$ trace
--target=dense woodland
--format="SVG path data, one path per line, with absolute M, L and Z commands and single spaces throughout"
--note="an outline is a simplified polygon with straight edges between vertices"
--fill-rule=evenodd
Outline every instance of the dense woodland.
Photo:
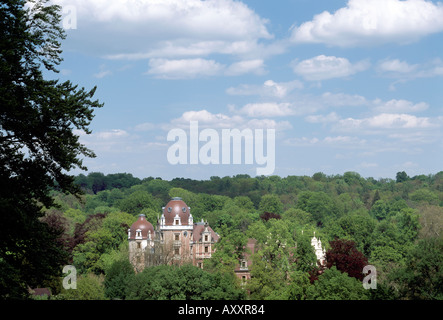
M 60 275 L 45 284 L 52 289 L 51 299 L 295 299 L 443 299 L 443 173 L 410 177 L 404 172 L 398 172 L 395 179 L 382 179 L 364 178 L 354 172 L 331 176 L 319 172 L 312 176 L 254 177 L 239 175 L 232 177 L 214 177 L 202 181 L 179 178 L 168 181 L 153 177 L 138 179 L 127 173 L 105 175 L 100 172 L 76 175 L 75 181 L 85 193 L 79 197 L 55 191 L 51 192 L 59 208 L 47 208 L 43 220 L 60 231 L 59 240 L 69 254 L 67 263 L 74 264 L 78 273 L 77 290 L 62 290 Z M 162 208 L 171 197 L 181 197 L 190 207 L 195 221 L 206 220 L 221 237 L 216 246 L 216 253 L 206 262 L 203 270 L 192 266 L 152 266 L 135 275 L 128 259 L 127 230 L 142 212 L 155 227 Z M 245 251 L 244 246 L 249 238 L 257 239 L 259 251 L 252 256 L 251 280 L 243 286 L 234 274 L 234 266 Z M 326 248 L 327 265 L 321 269 L 317 267 L 315 255 L 310 241 L 314 233 Z M 375 265 L 377 274 L 377 289 L 364 289 L 362 283 L 364 265 Z

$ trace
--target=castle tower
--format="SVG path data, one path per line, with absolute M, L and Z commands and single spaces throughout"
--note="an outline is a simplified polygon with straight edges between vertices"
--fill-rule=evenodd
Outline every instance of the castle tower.
M 146 219 L 146 215 L 140 214 L 137 219 L 128 230 L 129 252 L 129 258 L 136 271 L 139 272 L 143 270 L 145 265 L 145 254 L 149 249 L 149 251 L 153 250 L 154 246 L 155 233 L 153 225 L 148 221 Z
M 314 231 L 314 236 L 311 240 L 311 244 L 314 248 L 318 263 L 322 266 L 325 262 L 326 253 L 324 248 L 322 247 L 321 240 L 316 238 L 315 236 L 315 232 Z
M 187 262 L 192 262 L 192 258 L 193 258 L 191 245 L 192 241 L 193 225 L 193 218 L 190 209 L 182 199 L 178 197 L 175 197 L 168 202 L 166 206 L 162 208 L 163 210 L 159 223 L 160 241 L 164 246 L 164 254 L 171 255 L 171 262 L 175 264 L 181 264 Z

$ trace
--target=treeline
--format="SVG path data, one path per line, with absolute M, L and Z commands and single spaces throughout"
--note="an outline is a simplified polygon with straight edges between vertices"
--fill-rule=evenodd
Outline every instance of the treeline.
M 81 174 L 75 177 L 75 183 L 88 192 L 95 194 L 100 191 L 127 188 L 140 184 L 145 184 L 154 180 L 158 181 L 150 184 L 150 191 L 158 195 L 167 195 L 166 189 L 173 187 L 179 187 L 195 193 L 202 193 L 222 195 L 233 197 L 241 195 L 246 195 L 257 205 L 261 196 L 266 193 L 273 193 L 281 195 L 305 190 L 316 191 L 322 191 L 332 194 L 339 194 L 347 192 L 358 193 L 366 203 L 371 197 L 371 190 L 377 190 L 394 192 L 396 197 L 407 199 L 410 193 L 420 188 L 425 188 L 439 192 L 443 191 L 443 171 L 436 174 L 409 176 L 403 171 L 396 174 L 396 179 L 385 178 L 375 179 L 371 177 L 365 179 L 355 172 L 346 172 L 342 175 L 327 175 L 321 172 L 316 173 L 311 176 L 290 176 L 283 178 L 276 176 L 265 176 L 251 177 L 246 174 L 241 174 L 231 177 L 222 177 L 213 176 L 208 180 L 195 180 L 187 178 L 175 178 L 170 181 L 166 181 L 159 178 L 151 177 L 140 179 L 129 173 L 105 174 L 98 172 L 92 172 L 87 175 Z M 432 194 L 420 194 L 414 197 L 434 197 L 436 196 Z
M 382 179 L 364 178 L 354 172 L 347 172 L 342 175 L 329 176 L 319 172 L 312 176 L 264 177 L 251 177 L 247 175 L 199 180 L 177 178 L 169 181 L 151 177 L 140 180 L 127 173 L 106 175 L 96 172 L 77 176 L 75 180 L 85 193 L 79 198 L 54 191 L 53 196 L 60 207 L 47 209 L 44 220 L 60 232 L 60 243 L 69 254 L 69 262 L 78 269 L 80 290 L 62 290 L 59 276 L 51 283 L 46 283 L 53 291 L 52 298 L 87 299 L 96 291 L 95 299 L 210 299 L 203 293 L 214 287 L 220 288 L 212 293 L 215 299 L 443 299 L 443 238 L 443 173 L 410 177 L 404 172 L 398 172 L 395 179 Z M 190 266 L 184 269 L 168 266 L 149 268 L 139 274 L 134 274 L 129 264 L 126 231 L 141 212 L 155 225 L 163 206 L 174 196 L 180 196 L 190 207 L 195 221 L 207 220 L 213 229 L 221 235 L 213 258 L 205 262 L 204 269 L 196 271 Z M 245 253 L 245 246 L 249 238 L 255 239 L 257 251 L 251 255 L 251 280 L 244 284 L 235 277 L 233 270 Z M 326 250 L 327 266 L 318 269 L 311 241 L 314 234 L 321 240 Z M 373 265 L 377 272 L 377 290 L 365 290 L 362 285 L 364 265 Z M 160 288 L 166 285 L 161 279 L 176 284 L 168 290 L 146 290 L 141 288 Z M 192 280 L 195 276 L 205 280 L 201 285 Z M 188 291 L 194 295 L 179 294 Z M 163 275 L 155 280 L 154 274 Z

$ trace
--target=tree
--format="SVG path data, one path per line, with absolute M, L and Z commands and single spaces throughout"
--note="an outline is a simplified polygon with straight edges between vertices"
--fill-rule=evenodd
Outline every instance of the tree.
M 77 193 L 80 189 L 73 183 L 74 179 L 68 172 L 74 168 L 86 169 L 83 165 L 81 156 L 94 157 L 94 153 L 79 142 L 79 137 L 74 129 L 90 134 L 89 125 L 93 117 L 93 109 L 103 106 L 97 101 L 92 101 L 96 88 L 89 91 L 82 89 L 68 81 L 61 83 L 57 80 L 44 80 L 43 70 L 57 72 L 56 67 L 61 61 L 61 41 L 66 37 L 61 25 L 60 6 L 47 5 L 48 0 L 25 1 L 21 0 L 11 0 L 0 3 L 0 185 L 0 207 L 2 211 L 0 215 L 0 259 L 2 263 L 0 278 L 8 276 L 3 267 L 16 270 L 16 281 L 3 294 L 10 297 L 19 291 L 25 296 L 28 286 L 33 287 L 55 274 L 60 274 L 66 257 L 55 241 L 59 233 L 38 219 L 43 215 L 42 207 L 51 207 L 54 203 L 48 191 L 55 188 L 66 192 Z M 25 7 L 30 2 L 30 8 Z
M 396 182 L 399 183 L 404 182 L 410 179 L 409 178 L 409 177 L 405 171 L 401 171 L 403 172 L 397 172 L 396 177 Z
M 437 237 L 435 238 L 441 237 L 443 228 L 443 208 L 439 206 L 426 205 L 426 206 L 419 208 L 420 214 L 419 222 L 422 227 L 420 230 L 420 236 L 423 237 Z
M 356 248 L 355 242 L 354 241 L 338 239 L 339 240 L 331 241 L 330 244 L 331 248 L 326 251 L 327 268 L 331 268 L 334 266 L 338 270 L 342 272 L 347 273 L 351 277 L 355 278 L 361 281 L 364 279 L 363 269 L 368 263 L 367 258 L 360 252 Z
M 309 274 L 299 270 L 295 270 L 291 275 L 291 282 L 287 289 L 286 295 L 288 300 L 307 300 L 308 289 L 310 286 Z
M 338 216 L 339 212 L 336 204 L 334 200 L 329 195 L 324 192 L 317 192 L 305 191 L 300 193 L 296 206 L 296 208 L 300 209 L 307 212 L 311 214 L 313 219 L 317 224 L 318 226 L 322 226 L 328 219 L 332 219 Z
M 280 199 L 277 195 L 273 194 L 266 194 L 260 199 L 259 210 L 262 212 L 271 212 L 276 214 L 280 214 L 283 208 L 283 204 L 281 203 Z
M 438 238 L 428 238 L 419 240 L 415 248 L 411 250 L 406 259 L 406 266 L 395 271 L 391 277 L 398 286 L 401 296 L 408 299 L 443 300 L 443 271 L 441 267 L 443 264 L 443 240 Z
M 270 220 L 271 219 L 281 219 L 281 216 L 278 214 L 273 213 L 269 212 L 265 212 L 260 215 L 260 217 L 261 219 L 266 222 Z
M 439 199 L 437 194 L 434 192 L 428 189 L 419 189 L 410 194 L 410 199 L 417 202 L 430 204 L 431 205 L 435 205 L 439 203 Z
M 77 289 L 64 289 L 61 294 L 56 297 L 56 299 L 65 300 L 104 300 L 105 298 L 103 281 L 103 277 L 92 274 L 88 274 L 84 275 L 80 275 L 77 279 Z
M 118 206 L 122 211 L 130 213 L 134 215 L 138 215 L 143 209 L 148 208 L 160 212 L 161 207 L 159 201 L 155 198 L 149 192 L 139 190 L 132 193 L 127 197 L 120 201 Z
M 126 299 L 126 289 L 129 282 L 135 274 L 132 266 L 128 259 L 118 260 L 113 263 L 106 272 L 104 283 L 106 297 L 110 299 Z
M 76 246 L 73 252 L 73 257 L 74 263 L 78 268 L 80 272 L 90 272 L 101 273 L 104 269 L 102 256 L 112 250 L 117 250 L 121 244 L 127 240 L 127 230 L 134 220 L 133 216 L 127 213 L 117 212 L 113 212 L 102 218 L 104 219 L 96 220 L 96 224 L 91 224 L 91 228 L 85 232 L 84 239 L 84 243 L 81 243 Z
M 236 279 L 231 275 L 225 275 L 218 273 L 212 274 L 190 264 L 186 264 L 180 267 L 176 266 L 166 265 L 156 266 L 144 269 L 141 273 L 136 274 L 128 284 L 127 291 L 127 299 L 140 300 L 209 300 L 217 299 L 219 300 L 226 299 L 233 300 L 245 298 L 245 292 L 236 285 Z
M 307 295 L 308 299 L 317 300 L 367 300 L 368 298 L 366 290 L 363 287 L 361 282 L 345 273 L 340 272 L 335 266 L 330 269 L 325 270 L 325 272 L 319 276 L 319 279 L 311 286 L 307 288 Z
M 350 215 L 346 215 L 336 220 L 332 220 L 326 225 L 325 230 L 331 239 L 339 238 L 340 239 L 346 239 L 355 241 L 358 249 L 365 254 L 369 255 L 371 243 L 373 242 L 372 235 L 376 225 L 376 220 L 368 216 L 362 216 L 354 214 Z

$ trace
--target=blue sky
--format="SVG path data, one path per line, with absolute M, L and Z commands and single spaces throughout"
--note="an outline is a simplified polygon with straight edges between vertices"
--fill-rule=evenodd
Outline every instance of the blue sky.
M 275 130 L 275 175 L 311 175 L 319 171 L 329 174 L 342 174 L 347 171 L 356 171 L 365 177 L 394 178 L 397 171 L 406 171 L 410 176 L 441 172 L 443 109 L 443 3 L 436 1 L 412 0 L 372 0 L 328 1 L 288 0 L 271 1 L 193 0 L 52 0 L 66 8 L 63 18 L 67 26 L 76 28 L 66 30 L 68 38 L 63 42 L 64 62 L 59 66 L 61 80 L 69 79 L 87 88 L 98 85 L 96 97 L 106 105 L 97 112 L 92 124 L 93 135 L 80 134 L 82 143 L 96 152 L 97 158 L 84 160 L 88 170 L 106 173 L 127 172 L 141 178 L 151 176 L 169 179 L 180 177 L 199 179 L 245 173 L 255 177 L 257 164 L 183 164 L 171 165 L 167 159 L 167 151 L 174 143 L 166 140 L 169 130 L 176 128 L 188 129 L 190 120 L 199 121 L 199 127 L 220 131 L 224 128 Z

